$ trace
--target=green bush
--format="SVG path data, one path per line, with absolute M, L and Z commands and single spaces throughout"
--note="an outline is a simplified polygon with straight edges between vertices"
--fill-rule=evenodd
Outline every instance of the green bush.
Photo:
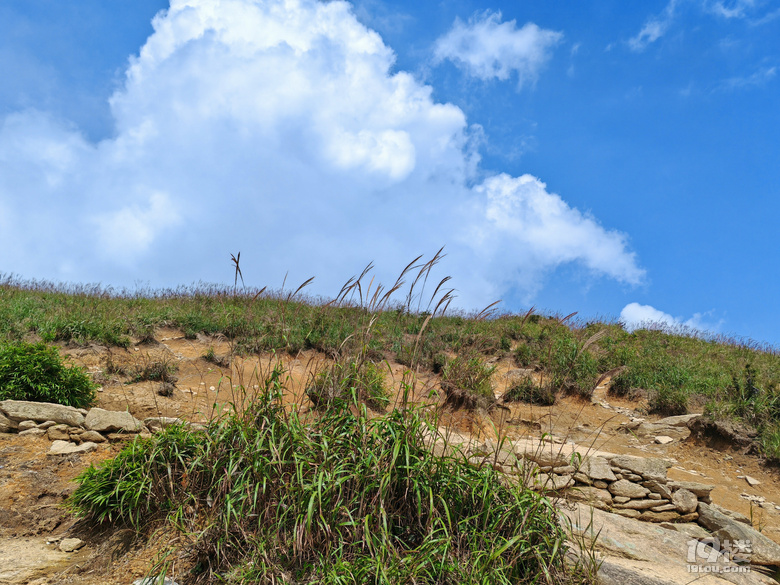
M 9 399 L 55 403 L 81 408 L 89 406 L 94 400 L 96 387 L 84 369 L 76 366 L 70 367 L 66 366 L 56 348 L 50 347 L 43 343 L 32 344 L 23 342 L 10 344 L 0 347 L 0 401 Z
M 188 543 L 176 556 L 187 561 L 197 582 L 360 584 L 388 585 L 399 583 L 484 585 L 518 583 L 570 584 L 580 577 L 564 564 L 568 547 L 556 512 L 549 500 L 519 484 L 509 484 L 489 465 L 472 465 L 456 450 L 451 456 L 435 456 L 426 445 L 437 425 L 414 410 L 371 417 L 353 393 L 317 417 L 300 417 L 297 409 L 285 410 L 281 403 L 281 371 L 275 370 L 255 402 L 247 410 L 226 416 L 198 435 L 182 427 L 127 446 L 115 460 L 83 473 L 69 503 L 75 511 L 91 520 L 128 521 L 140 527 L 156 520 L 180 528 L 187 536 L 173 542 Z
M 525 402 L 542 406 L 552 406 L 556 401 L 556 393 L 550 384 L 542 386 L 537 385 L 530 376 L 526 376 L 519 381 L 512 385 L 503 397 L 504 402 Z

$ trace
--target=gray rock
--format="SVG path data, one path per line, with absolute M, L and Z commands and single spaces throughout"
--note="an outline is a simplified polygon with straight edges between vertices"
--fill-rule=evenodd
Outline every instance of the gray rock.
M 575 539 L 580 538 L 586 548 L 595 540 L 601 563 L 598 572 L 598 582 L 602 585 L 678 585 L 694 583 L 704 585 L 725 585 L 729 582 L 739 585 L 767 585 L 774 583 L 771 579 L 754 571 L 750 573 L 714 573 L 703 576 L 689 573 L 687 555 L 691 535 L 661 527 L 658 523 L 641 522 L 577 504 L 573 510 L 561 509 L 560 513 L 566 516 Z M 720 566 L 733 566 L 721 556 L 716 564 Z
M 631 471 L 633 473 L 641 476 L 648 480 L 654 480 L 665 483 L 667 475 L 667 469 L 673 464 L 665 459 L 655 458 L 645 458 L 623 455 L 613 458 L 612 464 Z
M 93 408 L 89 411 L 83 425 L 89 430 L 101 432 L 123 431 L 126 432 L 139 432 L 145 428 L 142 422 L 133 417 L 129 412 L 123 411 L 109 411 L 98 408 Z
M 25 421 L 20 421 L 18 425 L 18 429 L 20 432 L 23 431 L 29 430 L 35 428 L 37 428 L 37 425 L 35 421 L 31 420 L 23 420 Z
M 698 483 L 699 482 L 679 481 L 669 481 L 666 486 L 673 491 L 680 489 L 685 489 L 695 494 L 699 498 L 709 497 L 710 493 L 714 488 L 714 485 Z
M 647 495 L 648 500 L 649 499 L 654 500 L 661 500 L 663 499 L 661 495 L 657 493 L 652 492 Z
M 747 475 L 745 475 L 745 479 L 748 484 L 752 487 L 753 487 L 760 484 L 761 482 L 751 476 Z
M 8 400 L 4 401 L 0 401 L 0 409 L 7 418 L 17 422 L 28 420 L 39 422 L 53 421 L 59 424 L 67 424 L 73 426 L 81 426 L 84 421 L 84 416 L 76 409 L 72 407 L 56 404 L 37 402 Z
M 19 433 L 20 436 L 26 436 L 41 437 L 46 435 L 47 431 L 34 427 L 20 432 Z
M 579 471 L 585 474 L 593 480 L 616 481 L 616 477 L 612 471 L 607 460 L 601 457 L 588 457 L 583 460 Z
M 696 523 L 684 523 L 678 522 L 676 523 L 664 523 L 660 524 L 665 528 L 686 534 L 692 538 L 701 539 L 711 537 L 710 533 Z
M 609 484 L 605 481 L 599 480 L 595 480 L 597 481 L 593 481 L 593 487 L 595 487 L 599 489 L 607 489 Z
M 622 504 L 615 504 L 615 508 L 631 509 L 640 510 L 644 510 L 652 508 L 657 507 L 662 503 L 656 500 L 642 499 L 629 500 L 629 501 Z
M 641 475 L 630 473 L 626 473 L 622 474 L 623 478 L 623 479 L 630 481 L 639 483 L 643 481 L 643 477 Z
M 689 422 L 693 420 L 702 416 L 701 414 L 688 414 L 682 415 L 668 417 L 658 420 L 654 424 L 666 426 L 675 427 L 687 428 Z
M 615 508 L 613 512 L 621 516 L 634 519 L 634 518 L 638 518 L 641 516 L 641 512 L 639 510 Z
M 157 417 L 149 417 L 144 419 L 144 424 L 153 432 L 158 432 L 170 426 L 178 424 L 187 424 L 182 419 L 170 417 L 164 417 L 161 416 Z
M 590 486 L 593 482 L 588 476 L 580 472 L 573 473 L 573 477 L 577 483 L 578 483 Z
M 639 519 L 640 521 L 657 523 L 676 521 L 680 516 L 679 512 L 674 511 L 654 512 L 650 510 L 646 510 L 640 515 Z
M 672 503 L 668 503 L 668 504 L 661 505 L 656 507 L 650 508 L 651 511 L 656 512 L 663 512 L 675 510 L 676 506 Z
M 58 424 L 54 421 L 46 421 L 46 422 L 38 424 L 37 427 L 41 429 L 47 430 L 49 428 Z
M 673 438 L 668 436 L 662 435 L 654 437 L 654 442 L 661 445 L 666 445 L 671 443 L 675 440 Z
M 631 498 L 643 498 L 650 491 L 641 486 L 626 480 L 619 480 L 609 485 L 609 492 L 616 496 L 623 496 Z
M 572 465 L 563 466 L 557 467 L 552 468 L 552 473 L 559 475 L 569 475 L 574 474 L 576 470 Z
M 612 495 L 606 490 L 589 487 L 577 486 L 567 491 L 567 496 L 572 500 L 585 502 L 595 507 L 603 508 L 612 504 Z
M 177 585 L 179 584 L 172 579 L 161 575 L 157 577 L 149 577 L 135 580 L 131 585 Z
M 532 488 L 537 490 L 554 491 L 562 490 L 570 487 L 574 485 L 574 478 L 570 475 L 566 475 L 562 476 L 541 473 L 533 478 Z
M 711 508 L 727 516 L 736 521 L 747 525 L 752 527 L 752 523 L 750 519 L 742 514 L 741 513 L 724 508 L 716 504 L 710 504 Z
M 776 543 L 752 528 L 721 513 L 704 503 L 698 503 L 699 523 L 710 530 L 714 536 L 722 540 L 728 539 L 733 542 L 739 540 L 751 542 L 752 552 L 750 559 L 751 564 L 766 565 L 780 567 L 780 546 Z
M 675 506 L 678 512 L 682 514 L 688 514 L 697 510 L 698 504 L 698 500 L 695 494 L 688 490 L 683 488 L 674 491 L 672 498 L 672 502 Z
M 663 484 L 653 480 L 649 480 L 651 481 L 646 481 L 641 484 L 652 492 L 660 495 L 662 498 L 671 500 L 672 492 Z
M 56 440 L 52 444 L 47 454 L 51 456 L 66 455 L 87 453 L 96 450 L 98 446 L 96 443 L 90 442 L 85 442 L 79 445 L 76 445 L 68 441 Z
M 617 503 L 624 503 L 628 501 L 630 501 L 631 498 L 624 496 L 616 496 L 612 499 Z
M 86 544 L 81 539 L 75 538 L 66 538 L 61 541 L 59 547 L 63 552 L 73 552 L 81 548 Z

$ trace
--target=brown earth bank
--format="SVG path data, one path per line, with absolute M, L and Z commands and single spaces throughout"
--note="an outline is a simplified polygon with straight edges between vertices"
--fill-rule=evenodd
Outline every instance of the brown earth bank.
M 561 443 L 573 442 L 582 447 L 623 455 L 664 458 L 673 462 L 668 479 L 713 484 L 712 503 L 745 515 L 759 532 L 780 544 L 780 473 L 737 444 L 719 443 L 716 448 L 690 434 L 685 426 L 660 435 L 652 424 L 662 417 L 644 415 L 646 405 L 607 395 L 608 381 L 597 388 L 592 400 L 564 396 L 551 408 L 518 403 L 500 404 L 489 411 L 446 408 L 438 392 L 438 377 L 428 373 L 417 373 L 413 402 L 428 403 L 440 409 L 440 424 L 478 443 L 501 436 L 510 439 L 543 435 Z M 141 537 L 127 528 L 95 530 L 74 518 L 62 505 L 75 488 L 74 478 L 87 467 L 115 456 L 133 435 L 115 435 L 89 453 L 51 456 L 48 452 L 52 442 L 45 436 L 0 434 L 0 583 L 18 585 L 67 583 L 128 585 L 147 575 L 153 563 L 180 535 L 154 531 Z M 234 356 L 228 340 L 203 336 L 188 340 L 178 329 L 157 330 L 154 343 L 139 343 L 126 349 L 93 345 L 85 347 L 60 347 L 74 362 L 87 368 L 100 385 L 95 406 L 108 410 L 129 412 L 138 419 L 161 416 L 179 418 L 204 423 L 224 409 L 249 399 L 275 364 L 282 363 L 288 375 L 285 400 L 306 406 L 305 389 L 315 372 L 329 363 L 329 357 L 310 350 L 294 356 L 276 354 L 242 357 Z M 536 375 L 518 370 L 509 359 L 495 361 L 494 387 L 498 398 L 519 375 Z M 409 380 L 409 369 L 387 357 L 387 380 L 394 393 L 390 404 L 400 400 L 401 380 Z M 175 379 L 164 389 L 162 381 L 135 381 L 144 367 L 163 364 Z M 63 552 L 60 546 L 66 538 L 79 538 L 84 544 L 72 552 Z M 176 578 L 177 559 L 170 564 Z

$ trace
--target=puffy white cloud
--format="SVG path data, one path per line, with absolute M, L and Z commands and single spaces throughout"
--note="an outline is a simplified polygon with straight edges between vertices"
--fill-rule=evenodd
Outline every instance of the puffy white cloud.
M 437 40 L 435 47 L 435 62 L 450 60 L 469 74 L 484 80 L 492 79 L 507 80 L 513 72 L 517 74 L 519 88 L 528 82 L 532 83 L 537 79 L 540 68 L 549 60 L 552 49 L 562 40 L 563 33 L 543 29 L 533 23 L 528 23 L 518 30 L 516 20 L 501 22 L 501 12 L 492 13 L 487 11 L 471 18 L 467 24 L 458 18 L 450 31 Z
M 571 208 L 532 176 L 481 178 L 476 144 L 480 135 L 457 106 L 434 102 L 431 89 L 403 71 L 394 72 L 394 54 L 376 33 L 359 23 L 346 2 L 305 0 L 176 0 L 153 20 L 154 31 L 136 57 L 130 59 L 124 84 L 110 99 L 116 134 L 95 144 L 67 123 L 38 112 L 17 113 L 0 120 L 0 241 L 14 243 L 0 247 L 0 270 L 49 279 L 89 280 L 125 286 L 143 280 L 159 287 L 200 280 L 223 281 L 230 272 L 229 253 L 242 252 L 242 268 L 249 284 L 279 286 L 287 269 L 292 270 L 288 284 L 317 274 L 316 293 L 335 294 L 345 279 L 373 259 L 385 283 L 416 254 L 434 251 L 444 244 L 452 260 L 446 266 L 466 307 L 487 304 L 509 288 L 529 294 L 540 287 L 545 274 L 561 264 L 575 262 L 600 275 L 635 284 L 643 275 L 622 234 L 602 228 L 594 219 Z M 523 73 L 529 80 L 536 64 Z
M 620 321 L 629 332 L 639 329 L 651 329 L 655 328 L 670 329 L 678 331 L 687 331 L 692 333 L 705 332 L 717 332 L 723 324 L 723 320 L 716 322 L 709 321 L 710 313 L 696 313 L 690 318 L 685 320 L 674 317 L 649 305 L 644 305 L 634 302 L 625 306 L 620 315 Z

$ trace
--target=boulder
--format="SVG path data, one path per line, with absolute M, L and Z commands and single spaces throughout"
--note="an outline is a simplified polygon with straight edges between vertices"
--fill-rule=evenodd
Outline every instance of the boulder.
M 77 435 L 80 441 L 88 442 L 101 443 L 108 441 L 103 435 L 96 431 L 85 431 Z
M 645 488 L 627 480 L 619 480 L 609 485 L 608 490 L 615 496 L 624 496 L 630 498 L 644 498 L 649 491 Z M 658 502 L 653 500 L 654 505 L 658 505 Z
M 727 539 L 731 541 L 749 541 L 752 549 L 750 560 L 751 564 L 766 565 L 780 567 L 780 546 L 776 543 L 754 529 L 719 512 L 709 505 L 704 503 L 698 503 L 699 523 L 711 531 L 713 535 L 723 541 Z
M 698 500 L 696 495 L 687 489 L 682 488 L 675 491 L 672 497 L 672 502 L 675 506 L 677 511 L 683 514 L 688 514 L 697 510 L 698 504 Z
M 47 430 L 48 439 L 52 441 L 59 440 L 63 440 L 68 441 L 70 437 L 69 436 L 69 431 L 70 427 L 65 424 L 58 424 L 51 427 Z
M 186 421 L 178 418 L 158 416 L 160 417 L 149 417 L 144 419 L 144 423 L 151 432 L 158 432 L 170 426 L 178 424 L 186 424 Z
M 52 421 L 58 424 L 67 424 L 73 426 L 81 426 L 84 421 L 84 416 L 76 409 L 72 407 L 57 404 L 37 402 L 7 400 L 5 401 L 0 401 L 0 410 L 7 418 L 17 422 L 28 420 L 32 420 L 38 422 Z
M 752 527 L 752 523 L 750 519 L 742 514 L 741 513 L 724 508 L 716 504 L 709 504 L 711 508 L 727 516 L 736 521 L 747 525 Z
M 139 432 L 145 428 L 142 422 L 133 417 L 129 412 L 123 411 L 109 411 L 98 408 L 93 408 L 89 411 L 83 425 L 89 430 L 100 432 L 122 431 L 127 432 Z
M 59 545 L 59 549 L 64 552 L 73 552 L 83 547 L 85 543 L 81 539 L 75 538 L 64 538 Z
M 725 585 L 729 582 L 739 585 L 778 585 L 772 579 L 755 571 L 748 573 L 725 573 L 693 574 L 689 572 L 687 556 L 691 536 L 683 532 L 679 532 L 662 527 L 657 523 L 640 522 L 579 504 L 574 504 L 571 509 L 559 509 L 565 525 L 570 526 L 576 542 L 587 549 L 595 541 L 595 549 L 599 557 L 598 582 L 602 585 L 670 585 L 695 583 L 699 585 Z M 732 568 L 736 566 L 721 555 L 713 565 Z
M 57 440 L 52 443 L 47 455 L 53 456 L 77 454 L 87 453 L 96 450 L 98 446 L 96 443 L 90 442 L 85 442 L 79 445 L 76 445 L 67 441 Z
M 641 476 L 647 480 L 655 480 L 661 482 L 666 482 L 667 474 L 667 470 L 672 464 L 670 461 L 658 458 L 645 458 L 623 455 L 612 458 L 611 462 L 613 466 L 617 466 L 629 470 L 633 473 Z

